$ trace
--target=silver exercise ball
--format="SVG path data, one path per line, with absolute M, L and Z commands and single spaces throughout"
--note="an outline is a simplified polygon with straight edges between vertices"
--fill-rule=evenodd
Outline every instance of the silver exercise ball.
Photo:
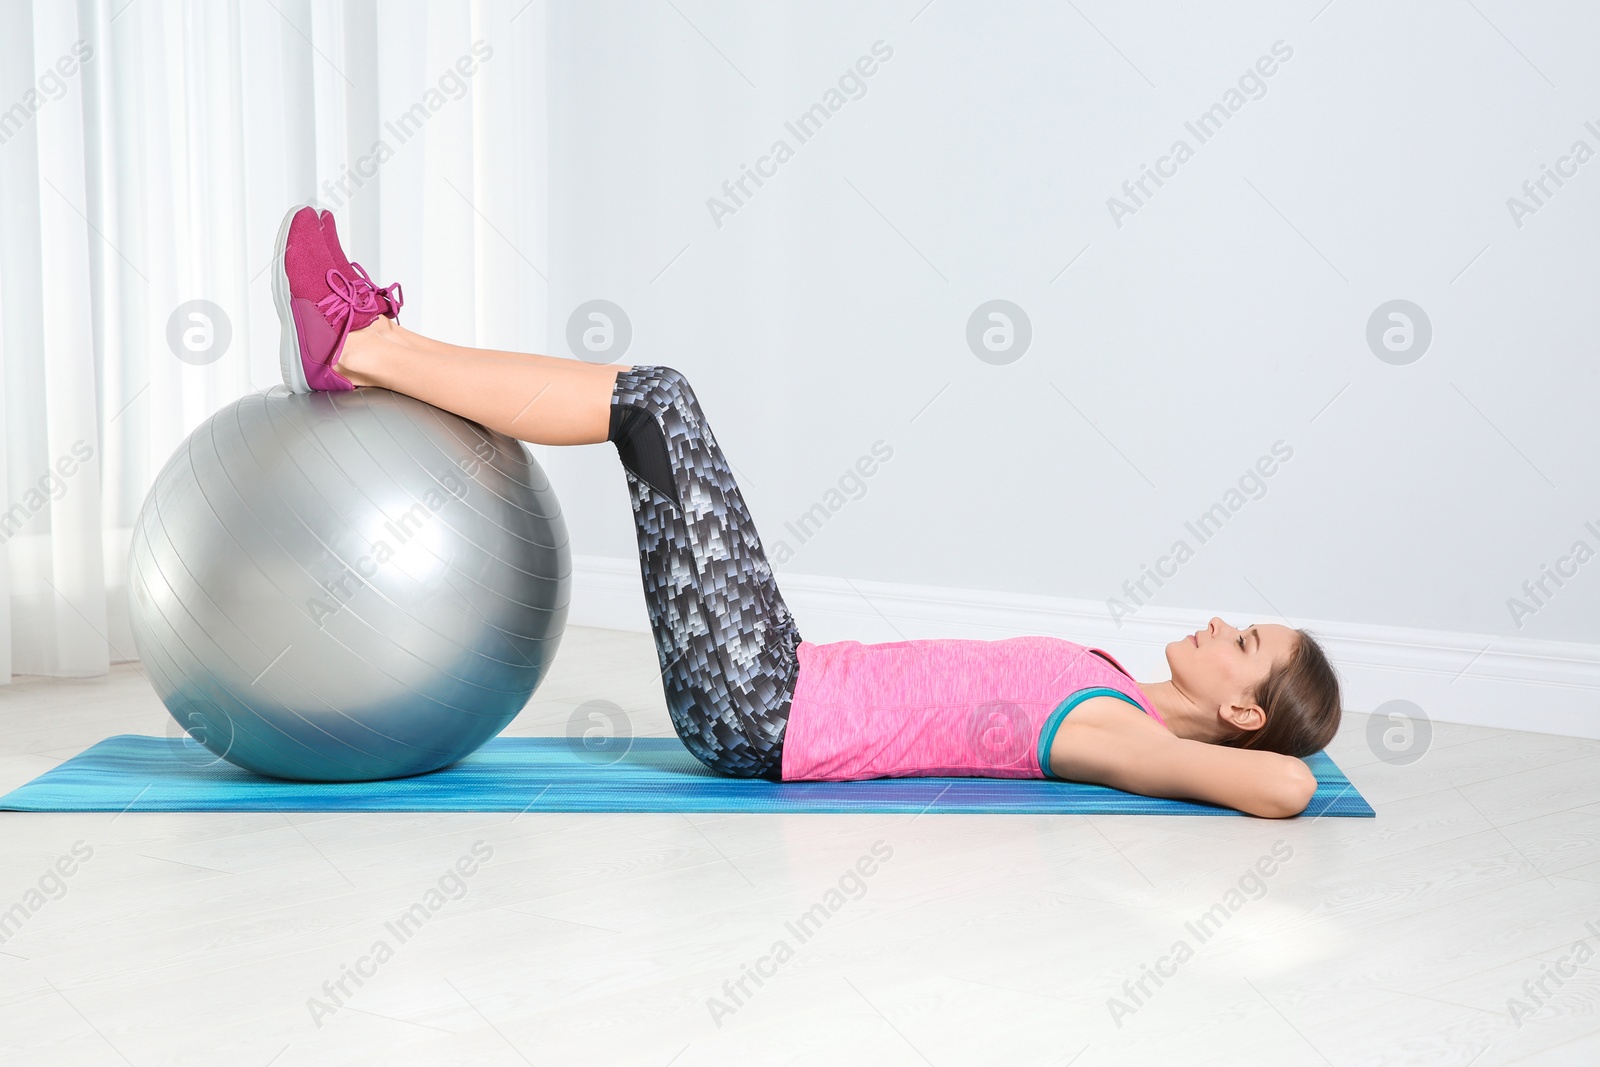
M 570 594 L 570 549 L 558 501 L 544 473 L 521 442 L 399 393 L 368 387 L 351 392 L 292 394 L 281 388 L 246 396 L 216 412 L 193 432 L 160 471 L 135 523 L 128 562 L 133 629 L 144 671 L 183 730 L 217 756 L 263 776 L 312 781 L 363 781 L 420 774 L 453 764 L 499 733 L 522 709 L 552 663 L 564 629 Z

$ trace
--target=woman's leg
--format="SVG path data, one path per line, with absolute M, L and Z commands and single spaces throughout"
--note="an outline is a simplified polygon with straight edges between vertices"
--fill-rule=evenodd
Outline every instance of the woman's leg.
M 370 327 L 351 333 L 337 370 L 352 382 L 400 391 L 519 439 L 545 444 L 615 443 L 628 475 L 646 601 L 661 665 L 663 686 L 674 728 L 690 752 L 714 771 L 742 777 L 779 777 L 781 749 L 797 668 L 799 634 L 778 589 L 742 495 L 685 377 L 669 366 L 614 367 L 544 356 L 472 349 L 438 343 L 381 318 Z
M 633 366 L 618 374 L 612 398 L 614 427 L 629 478 L 643 580 L 669 710 L 676 731 L 690 752 L 715 771 L 742 777 L 780 777 L 782 744 L 797 671 L 800 634 L 783 600 L 740 491 L 685 376 L 669 366 Z
M 369 326 L 350 333 L 335 370 L 357 386 L 376 386 L 401 392 L 460 415 L 503 434 L 536 444 L 561 445 L 600 443 L 607 441 L 611 391 L 620 368 L 542 355 L 476 349 L 446 344 L 413 332 L 381 316 Z

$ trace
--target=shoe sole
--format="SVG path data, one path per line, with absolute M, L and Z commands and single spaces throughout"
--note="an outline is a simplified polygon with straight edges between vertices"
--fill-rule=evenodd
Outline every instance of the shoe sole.
M 295 215 L 307 205 L 301 204 L 293 207 L 287 212 L 280 226 L 275 245 L 275 260 L 273 274 L 273 297 L 280 324 L 280 366 L 283 383 L 294 393 L 308 393 L 312 391 L 305 375 L 296 326 L 291 307 L 291 296 L 285 261 L 290 228 Z

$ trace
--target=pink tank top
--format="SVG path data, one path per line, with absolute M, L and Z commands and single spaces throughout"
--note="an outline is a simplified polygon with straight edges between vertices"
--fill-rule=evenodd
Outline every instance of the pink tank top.
M 968 776 L 1006 778 L 1049 778 L 1048 753 L 1057 728 L 1074 705 L 1093 696 L 1111 695 L 1134 704 L 1166 726 L 1136 682 L 1106 653 L 1062 639 L 1030 636 L 991 641 L 944 639 L 865 644 L 853 640 L 822 644 L 802 641 L 798 648 L 798 672 L 782 749 L 783 780 L 847 780 L 908 776 Z

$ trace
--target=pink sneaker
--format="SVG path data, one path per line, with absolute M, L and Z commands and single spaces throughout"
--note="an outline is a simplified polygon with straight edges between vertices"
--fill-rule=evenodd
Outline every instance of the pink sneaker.
M 274 298 L 281 324 L 280 365 L 284 382 L 292 392 L 354 390 L 354 385 L 334 370 L 349 332 L 367 326 L 383 313 L 390 298 L 379 298 L 377 288 L 361 274 L 336 262 L 324 241 L 320 218 L 312 206 L 291 209 L 281 224 L 275 248 Z
M 382 315 L 395 320 L 404 301 L 402 286 L 397 282 L 382 288 L 377 287 L 371 280 L 365 269 L 347 259 L 338 238 L 334 215 L 330 210 L 322 210 L 319 214 L 324 239 L 329 251 L 335 262 L 343 271 L 346 277 L 359 278 L 367 285 L 371 286 L 383 307 Z

